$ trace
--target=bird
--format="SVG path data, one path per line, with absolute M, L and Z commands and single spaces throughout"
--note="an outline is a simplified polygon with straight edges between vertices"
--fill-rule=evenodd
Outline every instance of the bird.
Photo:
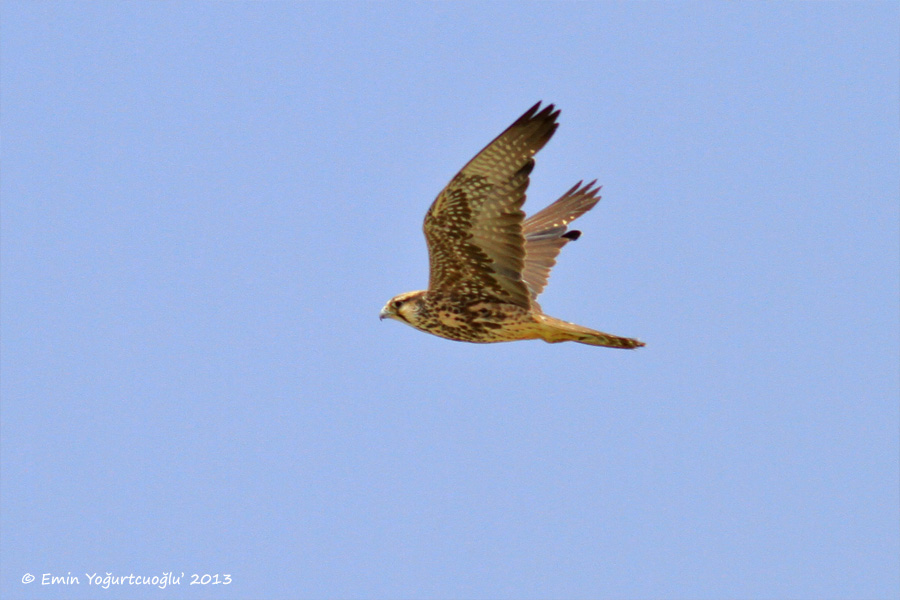
M 534 156 L 550 139 L 557 129 L 559 112 L 552 103 L 542 109 L 539 101 L 469 161 L 439 194 L 425 215 L 424 229 L 429 255 L 430 275 L 428 289 L 403 293 L 389 300 L 380 313 L 380 319 L 394 319 L 419 330 L 454 341 L 488 343 L 535 339 L 551 343 L 570 341 L 595 346 L 630 349 L 646 345 L 639 340 L 605 333 L 545 315 L 536 299 L 545 287 L 561 248 L 580 237 L 581 231 L 567 229 L 570 223 L 594 207 L 601 198 L 596 180 L 586 183 L 579 181 L 556 201 L 527 219 L 522 210 L 531 173 L 535 165 Z

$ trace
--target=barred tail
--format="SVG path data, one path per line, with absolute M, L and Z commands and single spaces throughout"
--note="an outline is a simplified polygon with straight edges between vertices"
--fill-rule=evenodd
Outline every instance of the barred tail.
M 644 346 L 644 343 L 636 339 L 620 337 L 594 330 L 545 315 L 538 316 L 543 326 L 540 333 L 540 338 L 549 343 L 555 343 L 565 341 L 573 341 L 584 344 L 614 348 L 631 349 Z

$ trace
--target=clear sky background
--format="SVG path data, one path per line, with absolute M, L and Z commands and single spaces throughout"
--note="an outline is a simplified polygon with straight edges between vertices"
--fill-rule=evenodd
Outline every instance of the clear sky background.
M 900 8 L 897 3 L 380 3 L 4 2 L 2 6 L 2 557 L 0 597 L 17 598 L 321 598 L 880 599 L 900 595 L 900 115 Z M 584 237 L 565 248 L 541 302 L 548 314 L 647 342 L 636 352 L 535 341 L 482 346 L 450 342 L 377 317 L 389 297 L 428 285 L 422 218 L 437 193 L 474 154 L 539 99 L 561 107 L 560 129 L 538 157 L 525 211 L 540 209 L 579 180 L 599 178 L 604 200 L 578 223 Z M 84 573 L 152 575 L 185 573 L 181 586 L 90 588 Z M 230 585 L 189 586 L 191 573 L 231 575 Z M 80 576 L 80 586 L 41 586 L 43 573 Z

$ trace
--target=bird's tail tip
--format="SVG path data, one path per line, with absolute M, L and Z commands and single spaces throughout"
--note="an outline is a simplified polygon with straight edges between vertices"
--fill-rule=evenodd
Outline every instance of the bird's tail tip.
M 637 339 L 617 336 L 599 331 L 550 317 L 542 315 L 545 327 L 541 338 L 548 343 L 555 343 L 565 341 L 571 341 L 589 345 L 623 349 L 634 349 L 645 346 L 645 343 Z

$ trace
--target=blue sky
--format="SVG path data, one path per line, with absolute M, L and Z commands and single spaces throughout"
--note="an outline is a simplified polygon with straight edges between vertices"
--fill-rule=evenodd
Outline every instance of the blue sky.
M 0 16 L 2 111 L 2 516 L 0 597 L 11 598 L 649 598 L 893 598 L 900 594 L 900 77 L 900 9 L 896 3 L 446 3 L 404 4 L 115 2 L 45 3 L 7 1 Z M 553 316 L 647 342 L 637 352 L 535 342 L 478 346 L 446 341 L 377 317 L 386 299 L 428 284 L 422 217 L 436 194 L 470 157 L 539 99 L 561 107 L 560 130 L 538 157 L 525 211 L 540 209 L 581 179 L 601 182 L 603 201 L 577 224 L 585 235 L 565 249 L 540 303 Z M 152 575 L 185 573 L 180 585 L 91 587 L 85 574 Z M 230 574 L 229 585 L 188 585 L 193 574 Z M 78 585 L 40 585 L 44 573 L 80 576 Z

